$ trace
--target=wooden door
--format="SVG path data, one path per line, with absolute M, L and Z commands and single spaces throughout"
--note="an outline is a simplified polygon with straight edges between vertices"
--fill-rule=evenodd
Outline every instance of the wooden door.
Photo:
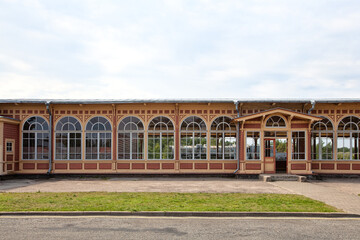
M 275 139 L 265 139 L 264 142 L 264 151 L 265 149 L 264 158 L 264 164 L 265 164 L 264 168 L 264 172 L 267 173 L 275 173 L 276 169 L 275 154 L 276 151 L 275 146 Z

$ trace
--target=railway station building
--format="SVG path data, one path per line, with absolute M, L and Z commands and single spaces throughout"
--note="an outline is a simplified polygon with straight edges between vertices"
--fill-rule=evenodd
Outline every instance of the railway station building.
M 242 174 L 281 173 L 306 175 L 319 174 L 360 174 L 359 136 L 360 132 L 360 99 L 216 99 L 132 100 L 46 100 L 0 99 L 0 175 L 33 174 L 211 174 Z

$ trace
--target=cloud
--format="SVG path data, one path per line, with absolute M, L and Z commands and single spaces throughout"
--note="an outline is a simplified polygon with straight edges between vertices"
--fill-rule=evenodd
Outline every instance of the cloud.
M 107 1 L 101 4 L 97 1 L 51 1 L 30 0 L 26 1 L 0 1 L 0 8 L 4 10 L 0 18 L 0 83 L 9 85 L 0 97 L 27 98 L 169 98 L 272 97 L 358 97 L 360 70 L 360 45 L 360 3 L 356 1 L 341 2 L 320 0 L 315 2 L 301 1 L 213 1 L 209 0 L 195 1 L 135 1 L 125 2 Z

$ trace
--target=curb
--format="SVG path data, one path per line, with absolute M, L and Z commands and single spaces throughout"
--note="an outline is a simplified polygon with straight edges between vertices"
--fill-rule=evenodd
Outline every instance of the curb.
M 38 211 L 34 212 L 0 212 L 0 217 L 3 216 L 132 216 L 155 217 L 270 217 L 293 217 L 328 218 L 360 218 L 360 214 L 340 213 L 322 213 L 292 212 L 149 212 L 136 212 L 114 211 L 56 211 L 52 212 L 48 211 Z

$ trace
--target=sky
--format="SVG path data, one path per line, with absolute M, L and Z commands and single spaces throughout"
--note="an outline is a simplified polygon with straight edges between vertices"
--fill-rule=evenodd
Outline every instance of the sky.
M 201 0 L 158 0 L 119 0 L 115 1 L 105 0 L 0 0 L 0 98 L 73 99 L 132 99 L 219 98 L 360 98 L 360 0 L 355 0 Z

